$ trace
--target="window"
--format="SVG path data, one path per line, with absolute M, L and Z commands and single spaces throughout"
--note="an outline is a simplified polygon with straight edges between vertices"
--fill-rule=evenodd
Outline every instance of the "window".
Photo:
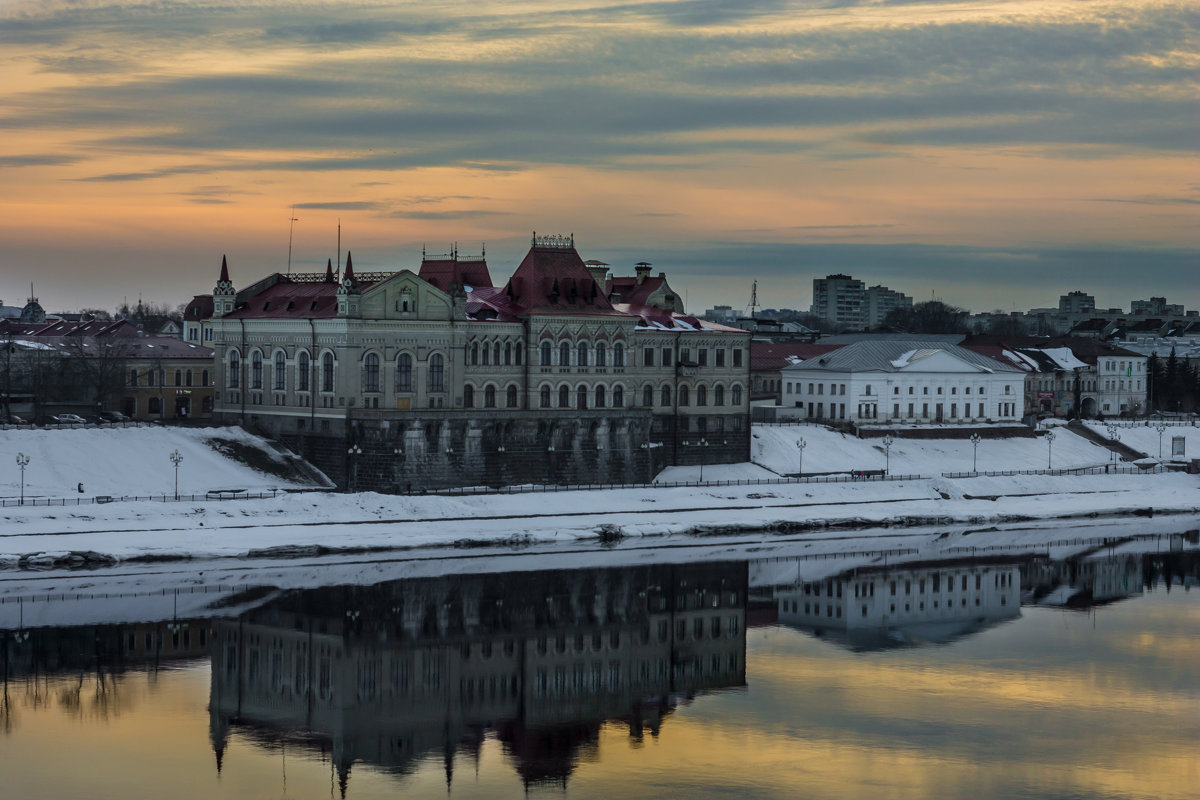
M 642 406 L 649 407 L 653 406 L 653 387 L 647 384 L 643 389 Z
M 323 355 L 322 364 L 322 391 L 326 392 L 330 392 L 334 391 L 334 358 L 332 354 L 327 352 Z
M 617 408 L 622 408 L 624 404 L 623 393 L 623 387 L 619 385 L 614 387 L 613 386 L 612 399 L 612 407 Z
M 650 367 L 654 366 L 654 349 L 650 347 L 643 348 L 643 366 Z
M 229 366 L 227 378 L 228 386 L 234 389 L 239 388 L 240 382 L 240 357 L 237 350 L 231 350 L 229 354 Z M 136 385 L 136 378 L 133 384 Z
M 559 349 L 559 366 L 569 366 L 570 362 L 570 345 L 566 342 L 561 342 Z
M 482 365 L 490 365 L 491 361 L 490 354 L 491 350 L 488 344 L 484 343 L 482 347 Z
M 597 408 L 604 408 L 606 405 L 606 396 L 605 387 L 601 385 L 595 387 L 594 398 L 594 406 Z
M 577 410 L 587 410 L 588 395 L 587 388 L 584 386 L 578 386 L 576 393 Z
M 625 367 L 625 350 L 624 346 L 620 341 L 613 345 L 613 367 Z
M 607 352 L 605 342 L 600 342 L 596 344 L 595 353 L 595 365 L 598 367 L 603 367 L 607 366 Z
M 286 387 L 286 359 L 283 351 L 276 351 L 274 356 L 273 375 L 273 387 L 275 391 L 284 391 Z
M 718 367 L 724 367 L 726 359 L 725 358 L 725 348 L 717 348 L 715 351 L 715 365 Z
M 429 357 L 429 365 L 428 390 L 431 392 L 445 392 L 444 373 L 444 357 L 440 354 L 435 354 Z
M 263 389 L 263 361 L 261 351 L 255 350 L 252 354 L 252 378 L 251 389 Z
M 402 353 L 397 357 L 396 388 L 396 392 L 412 392 L 412 382 L 413 360 L 411 355 L 407 353 Z
M 484 391 L 484 408 L 496 408 L 496 388 L 492 385 L 488 385 Z
M 688 406 L 690 403 L 689 388 L 685 385 L 678 388 L 678 402 L 679 406 Z
M 138 373 L 136 369 L 130 371 L 128 379 L 128 385 L 136 387 L 138 384 Z
M 507 366 L 512 364 L 512 346 L 511 342 L 507 342 L 504 346 L 504 364 Z M 499 361 L 497 358 L 497 362 L 499 365 Z
M 506 394 L 506 405 L 510 408 L 516 408 L 518 404 L 518 390 L 516 385 L 511 385 L 507 387 Z
M 672 365 L 672 348 L 668 346 L 662 348 L 661 366 L 667 367 Z
M 563 408 L 570 408 L 569 388 L 565 385 L 559 387 L 558 407 Z
M 722 406 L 725 404 L 724 391 L 723 385 L 718 384 L 714 389 L 714 406 Z M 719 350 L 716 352 L 724 352 Z
M 539 393 L 539 406 L 543 408 L 547 408 L 551 407 L 551 391 L 549 386 L 542 386 Z
M 742 387 L 738 384 L 733 384 L 731 391 L 731 401 L 732 405 L 739 406 L 742 404 Z
M 308 352 L 302 351 L 297 358 L 297 390 L 303 392 L 309 391 L 310 373 L 310 358 Z
M 465 408 L 474 408 L 474 388 L 470 384 L 464 385 L 463 404 Z
M 182 386 L 182 374 L 181 370 L 174 370 L 174 384 L 177 388 Z
M 872 395 L 872 386 L 868 383 L 865 388 L 865 394 L 869 396 Z
M 732 352 L 733 354 L 733 364 L 734 368 L 742 366 L 742 350 L 739 348 L 734 348 Z
M 206 369 L 202 371 L 201 384 L 203 386 L 207 386 L 210 384 L 209 375 L 209 371 Z
M 696 397 L 696 406 L 707 406 L 707 387 L 703 385 L 697 386 Z
M 548 342 L 542 342 L 539 349 L 539 366 L 551 366 L 551 344 Z
M 669 386 L 663 386 L 661 390 L 660 404 L 663 406 L 671 406 L 671 390 Z
M 493 346 L 493 364 L 499 366 L 501 362 L 501 344 L 497 341 Z
M 580 342 L 577 347 L 577 365 L 581 367 L 588 365 L 589 348 L 587 342 Z
M 375 353 L 368 353 L 364 359 L 363 366 L 363 382 L 362 387 L 364 392 L 380 392 L 380 361 L 379 356 Z
M 523 345 L 519 342 L 515 345 L 514 352 L 514 363 L 517 367 L 522 365 L 523 351 Z
M 475 366 L 479 364 L 479 347 L 477 342 L 473 342 L 470 347 L 469 359 L 470 365 Z
M 698 348 L 698 366 L 707 366 L 708 362 L 708 352 L 707 348 Z

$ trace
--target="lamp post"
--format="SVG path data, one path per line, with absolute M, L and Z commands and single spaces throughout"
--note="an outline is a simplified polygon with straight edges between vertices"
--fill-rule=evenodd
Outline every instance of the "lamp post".
M 978 446 L 981 440 L 981 436 L 977 433 L 973 433 L 970 437 L 970 441 L 973 446 L 973 462 L 972 473 L 977 472 L 977 452 Z
M 20 470 L 21 475 L 20 482 L 20 505 L 23 505 L 24 501 L 25 470 L 30 462 L 30 457 L 24 454 L 19 452 L 16 457 L 16 462 Z
M 356 488 L 357 480 L 357 456 L 360 456 L 363 452 L 362 448 L 357 445 L 351 445 L 347 450 L 351 463 L 351 469 L 350 480 L 348 483 L 348 490 L 352 491 Z
M 1161 461 L 1162 455 L 1162 436 L 1167 428 L 1165 424 L 1160 423 L 1154 427 L 1158 434 L 1158 456 Z
M 884 437 L 883 442 L 885 449 L 885 475 L 889 474 L 890 470 L 890 448 L 894 443 L 894 437 L 889 433 Z
M 707 440 L 703 438 L 698 443 L 701 448 L 699 480 L 700 484 L 704 482 L 703 474 L 705 455 L 704 450 L 707 446 Z
M 1106 423 L 1106 430 L 1108 437 L 1111 441 L 1119 441 L 1119 438 L 1116 426 L 1110 423 Z M 1116 451 L 1110 448 L 1110 461 L 1115 461 Z
M 797 442 L 797 446 L 799 454 L 799 469 L 798 476 L 803 477 L 803 452 L 807 442 L 802 438 L 798 438 Z
M 1046 436 L 1048 447 L 1048 464 L 1047 468 L 1048 470 L 1052 468 L 1052 444 L 1056 435 L 1053 431 L 1049 431 Z
M 174 491 L 174 498 L 177 502 L 179 499 L 179 489 L 178 482 L 180 465 L 183 459 L 183 455 L 176 448 L 169 456 L 170 461 L 173 463 L 175 472 Z

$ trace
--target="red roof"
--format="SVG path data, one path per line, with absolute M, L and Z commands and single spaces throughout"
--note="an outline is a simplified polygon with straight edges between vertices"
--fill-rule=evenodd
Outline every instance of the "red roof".
M 226 314 L 225 318 L 235 319 L 274 318 L 334 318 L 337 313 L 337 292 L 340 284 L 313 279 L 316 275 L 292 276 L 277 274 L 270 276 L 270 286 L 241 300 L 233 312 Z M 361 292 L 380 281 L 360 278 L 357 282 Z M 352 276 L 348 261 L 346 277 Z
M 793 342 L 785 343 L 773 343 L 752 341 L 750 345 L 750 368 L 751 372 L 768 371 L 777 371 L 798 361 L 825 354 L 844 346 L 835 344 L 820 344 Z
M 214 302 L 212 294 L 196 295 L 185 309 L 184 316 L 184 321 L 201 321 L 211 318 L 214 310 Z
M 606 283 L 605 294 L 613 302 L 627 303 L 633 305 L 647 305 L 650 295 L 659 289 L 667 281 L 661 277 L 645 277 L 639 285 L 637 276 L 611 277 Z M 614 293 L 620 296 L 613 300 Z
M 443 291 L 448 293 L 452 283 L 475 288 L 493 286 L 486 262 L 483 258 L 466 260 L 459 260 L 455 252 L 448 256 L 423 259 L 418 273 L 419 277 Z
M 521 313 L 610 315 L 614 313 L 612 306 L 573 246 L 545 246 L 534 244 L 503 289 L 515 308 Z

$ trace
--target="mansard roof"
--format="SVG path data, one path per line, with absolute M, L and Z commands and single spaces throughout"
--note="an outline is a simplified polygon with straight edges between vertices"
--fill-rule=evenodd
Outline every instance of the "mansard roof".
M 540 238 L 535 235 L 530 249 L 504 288 L 505 293 L 519 314 L 575 314 L 608 316 L 616 313 L 605 295 L 603 287 L 599 286 L 574 247 L 573 236 L 569 241 L 562 237 L 548 237 Z
M 327 282 L 324 273 L 303 273 L 288 275 L 276 273 L 259 284 L 268 284 L 258 291 L 243 297 L 239 292 L 239 300 L 234 311 L 225 315 L 225 319 L 257 319 L 278 318 L 315 319 L 334 318 L 337 314 L 337 294 L 340 284 Z M 348 266 L 347 273 L 344 277 L 355 281 L 359 290 L 363 291 L 389 277 L 393 273 L 360 273 L 355 277 Z
M 422 262 L 418 273 L 419 277 L 443 291 L 449 292 L 451 283 L 474 288 L 492 287 L 493 283 L 484 256 L 460 259 L 456 248 L 451 253 L 442 255 L 423 255 Z
M 920 362 L 927 358 L 944 353 L 963 363 L 963 372 L 993 372 L 1018 373 L 1019 369 L 963 347 L 942 342 L 900 339 L 884 339 L 855 342 L 823 355 L 816 356 L 784 369 L 817 370 L 832 372 L 878 372 L 893 373 L 903 371 L 921 372 Z

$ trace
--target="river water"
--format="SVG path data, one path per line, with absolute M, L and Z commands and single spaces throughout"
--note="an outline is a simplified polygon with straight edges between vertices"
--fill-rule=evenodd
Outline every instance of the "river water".
M 980 557 L 819 560 L 756 557 L 745 549 L 693 559 L 677 550 L 645 551 L 632 563 L 598 551 L 585 566 L 557 567 L 553 558 L 480 558 L 446 576 L 427 568 L 419 578 L 293 588 L 250 585 L 181 603 L 168 584 L 69 606 L 67 595 L 6 596 L 3 620 L 18 620 L 0 632 L 4 676 L 0 726 L 0 795 L 7 800 L 54 798 L 717 797 L 796 798 L 1194 798 L 1200 795 L 1200 567 L 1194 535 L 1077 543 L 1070 553 L 1011 552 Z M 24 620 L 55 618 L 58 623 L 27 626 Z

